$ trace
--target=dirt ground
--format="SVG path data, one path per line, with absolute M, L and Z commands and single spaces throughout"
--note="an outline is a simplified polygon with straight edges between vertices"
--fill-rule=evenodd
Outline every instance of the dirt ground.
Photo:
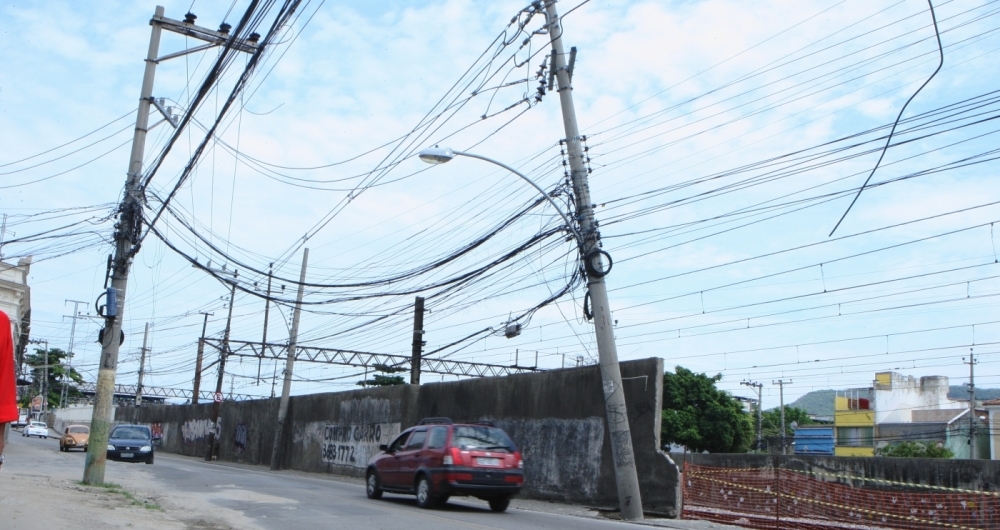
M 14 431 L 5 449 L 6 461 L 0 469 L 0 526 L 5 530 L 35 530 L 41 528 L 75 528 L 183 530 L 204 530 L 255 529 L 259 527 L 240 513 L 211 504 L 205 499 L 196 499 L 181 493 L 158 491 L 136 472 L 136 464 L 109 463 L 105 479 L 112 487 L 82 486 L 83 455 L 78 453 L 60 453 L 54 438 L 29 444 Z M 40 442 L 53 447 L 39 447 Z

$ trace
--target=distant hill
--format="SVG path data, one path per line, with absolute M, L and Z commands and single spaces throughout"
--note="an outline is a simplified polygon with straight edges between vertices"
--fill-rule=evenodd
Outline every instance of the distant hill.
M 977 402 L 1000 398 L 1000 389 L 994 388 L 976 388 L 976 396 Z M 969 399 L 968 389 L 965 385 L 950 385 L 948 396 L 955 399 Z
M 836 394 L 837 390 L 817 390 L 805 394 L 793 402 L 789 406 L 805 410 L 808 414 L 818 416 L 833 416 L 834 412 L 834 398 Z
M 789 404 L 789 406 L 806 410 L 808 414 L 819 416 L 833 416 L 834 398 L 838 390 L 817 390 L 806 394 Z M 983 401 L 995 399 L 1000 399 L 1000 388 L 977 388 L 976 393 L 977 401 Z M 951 385 L 948 396 L 955 399 L 968 399 L 967 387 L 963 385 Z

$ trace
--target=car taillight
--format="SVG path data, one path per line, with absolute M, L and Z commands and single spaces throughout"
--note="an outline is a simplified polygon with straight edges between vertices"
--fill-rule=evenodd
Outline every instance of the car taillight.
M 522 457 L 521 456 L 520 452 L 515 452 L 514 454 L 514 458 L 517 463 L 517 467 L 522 470 L 524 466 Z
M 443 461 L 443 465 L 462 465 L 462 458 L 461 453 L 459 449 L 455 447 L 451 447 L 444 456 Z

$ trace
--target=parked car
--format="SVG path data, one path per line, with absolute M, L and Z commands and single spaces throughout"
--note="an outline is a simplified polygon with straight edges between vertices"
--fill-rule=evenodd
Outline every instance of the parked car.
M 59 450 L 65 452 L 75 448 L 79 448 L 85 451 L 87 450 L 89 438 L 89 427 L 84 425 L 71 425 L 65 428 L 64 433 L 60 439 Z
M 141 425 L 132 425 L 125 424 L 114 427 L 110 435 L 107 450 L 107 456 L 108 460 L 139 462 L 144 462 L 151 465 L 154 461 L 154 449 L 153 438 L 149 427 Z
M 524 479 L 522 457 L 517 447 L 504 431 L 487 422 L 456 424 L 447 418 L 427 418 L 402 433 L 389 444 L 380 446 L 380 453 L 371 458 L 367 466 L 366 481 L 367 497 L 378 500 L 386 492 L 416 495 L 417 503 L 421 508 L 431 508 L 446 501 L 453 495 L 473 496 L 488 501 L 492 511 L 501 512 L 506 510 L 512 497 L 521 491 Z
M 38 421 L 31 421 L 22 429 L 22 436 L 36 436 L 47 439 L 49 431 L 47 426 L 44 422 Z
M 18 418 L 12 427 L 25 427 L 28 423 L 28 413 L 23 409 L 19 410 Z

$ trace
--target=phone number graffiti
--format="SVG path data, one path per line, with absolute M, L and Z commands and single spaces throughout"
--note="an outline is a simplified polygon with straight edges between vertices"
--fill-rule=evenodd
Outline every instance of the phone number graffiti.
M 400 432 L 400 423 L 373 423 L 371 424 L 329 424 L 324 427 L 321 449 L 321 459 L 323 463 L 364 468 L 371 457 L 378 453 L 378 445 L 387 443 Z

